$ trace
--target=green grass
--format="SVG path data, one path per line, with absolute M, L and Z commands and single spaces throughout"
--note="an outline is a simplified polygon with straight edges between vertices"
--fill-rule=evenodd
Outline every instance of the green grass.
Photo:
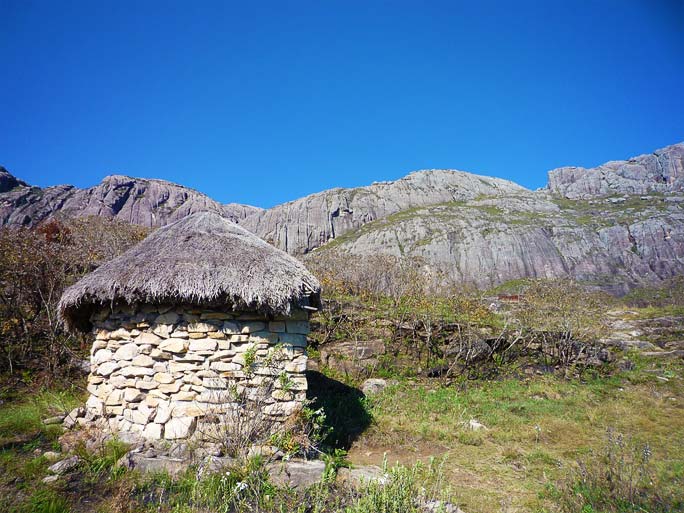
M 468 385 L 464 388 L 436 386 L 426 381 L 407 381 L 388 389 L 374 400 L 372 411 L 374 423 L 350 454 L 352 461 L 377 462 L 377 456 L 365 456 L 370 452 L 376 455 L 389 450 L 389 457 L 401 462 L 407 462 L 437 454 L 447 454 L 452 471 L 449 478 L 464 501 L 463 509 L 469 512 L 501 511 L 501 501 L 509 501 L 516 511 L 554 511 L 553 500 L 543 491 L 565 479 L 580 459 L 602 447 L 608 429 L 612 428 L 632 437 L 636 442 L 649 443 L 654 455 L 654 468 L 664 486 L 676 490 L 678 485 L 683 487 L 684 447 L 680 442 L 684 437 L 684 382 L 684 366 L 679 362 L 656 362 L 636 358 L 637 370 L 612 377 L 570 381 L 551 376 L 540 376 L 526 380 L 512 379 Z M 469 419 L 476 419 L 487 428 L 472 432 L 468 426 Z M 672 376 L 666 383 L 656 378 L 663 375 Z
M 55 391 L 43 390 L 34 395 L 30 395 L 24 400 L 10 401 L 0 406 L 0 443 L 13 439 L 20 435 L 41 434 L 52 437 L 62 429 L 58 426 L 45 426 L 42 421 L 46 418 L 60 414 L 66 414 L 77 406 L 81 405 L 83 400 L 82 393 L 76 389 Z

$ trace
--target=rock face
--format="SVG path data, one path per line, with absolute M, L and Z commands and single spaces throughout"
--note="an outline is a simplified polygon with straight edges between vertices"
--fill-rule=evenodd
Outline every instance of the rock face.
M 684 272 L 684 142 L 624 161 L 613 161 L 592 169 L 566 167 L 550 171 L 548 188 L 533 192 L 509 181 L 450 170 L 418 171 L 396 181 L 376 183 L 366 187 L 327 190 L 266 210 L 236 204 L 222 205 L 196 191 L 164 181 L 111 176 L 95 187 L 83 190 L 63 185 L 41 189 L 30 187 L 0 168 L 0 225 L 31 225 L 58 213 L 69 216 L 102 215 L 148 226 L 159 226 L 196 211 L 209 210 L 221 213 L 289 254 L 311 257 L 329 252 L 364 256 L 380 254 L 421 258 L 427 270 L 448 280 L 486 287 L 521 278 L 570 277 L 595 284 L 615 293 L 623 293 L 636 284 L 654 283 Z
M 548 187 L 550 191 L 572 199 L 583 199 L 614 194 L 644 194 L 652 192 L 666 193 L 675 192 L 684 192 L 684 143 L 679 143 L 656 151 L 651 154 L 637 156 L 625 161 L 611 161 L 595 168 L 588 169 L 580 167 L 563 167 L 550 171 Z
M 31 187 L 15 178 L 2 167 L 0 173 L 0 226 L 31 226 L 58 213 L 70 217 L 101 216 L 148 227 L 162 226 L 196 212 L 211 211 L 235 221 L 262 210 L 255 207 L 237 204 L 220 204 L 200 192 L 162 180 L 143 179 L 117 175 L 108 176 L 97 186 L 86 189 L 79 189 L 69 185 L 61 185 L 45 188 Z
M 368 223 L 399 212 L 435 204 L 471 200 L 483 195 L 501 197 L 526 191 L 523 187 L 506 180 L 474 175 L 466 172 L 446 170 L 416 171 L 397 181 L 376 183 L 370 186 L 348 189 L 337 188 L 315 194 L 247 216 L 240 224 L 260 237 L 291 254 L 303 254 Z
M 606 290 L 619 294 L 627 292 L 633 285 L 652 283 L 684 273 L 684 205 L 661 197 L 630 197 L 614 204 L 614 198 L 585 201 L 562 200 L 543 192 L 528 192 L 521 195 L 478 200 L 457 204 L 433 205 L 375 221 L 328 244 L 313 254 L 311 258 L 316 258 L 326 252 L 341 252 L 361 257 L 380 254 L 422 258 L 429 273 L 443 275 L 446 281 L 468 282 L 481 287 L 487 287 L 522 278 L 542 278 L 569 277 L 599 285 Z

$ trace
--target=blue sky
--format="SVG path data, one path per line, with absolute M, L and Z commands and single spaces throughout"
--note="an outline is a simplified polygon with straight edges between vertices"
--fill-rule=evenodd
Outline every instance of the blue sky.
M 415 169 L 452 168 L 511 179 L 533 189 L 545 185 L 547 170 L 563 165 L 589 166 L 650 151 L 684 139 L 684 1 L 522 1 L 301 1 L 253 2 L 101 1 L 93 2 L 0 0 L 0 163 L 20 178 L 40 186 L 68 183 L 89 187 L 112 173 L 171 180 L 197 189 L 222 202 L 237 201 L 266 207 L 334 186 L 357 186 L 400 177 Z

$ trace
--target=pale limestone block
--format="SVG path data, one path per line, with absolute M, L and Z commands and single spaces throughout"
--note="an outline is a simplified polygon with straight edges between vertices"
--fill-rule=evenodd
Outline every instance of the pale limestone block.
M 179 417 L 193 417 L 204 416 L 209 412 L 199 404 L 195 402 L 191 401 L 172 401 L 171 406 L 171 410 L 172 418 Z
M 176 381 L 176 382 L 165 384 L 160 384 L 157 389 L 158 390 L 163 393 L 170 394 L 176 393 L 180 390 L 181 386 L 181 382 Z
M 152 358 L 144 354 L 140 354 L 134 358 L 131 363 L 135 366 L 146 367 L 153 367 L 155 362 Z
M 107 342 L 103 340 L 97 340 L 93 342 L 91 349 L 91 353 L 94 353 L 99 350 L 107 347 Z
M 270 396 L 278 401 L 291 401 L 294 399 L 294 395 L 292 392 L 283 390 L 281 389 L 275 389 Z
M 191 340 L 189 346 L 189 351 L 212 351 L 216 350 L 217 346 L 216 340 L 203 338 L 203 339 Z
M 204 378 L 201 385 L 208 389 L 223 389 L 227 388 L 228 384 L 227 380 L 223 378 L 219 377 L 214 377 L 210 378 Z
M 154 396 L 150 394 L 147 394 L 144 400 L 146 405 L 152 408 L 156 407 L 161 403 L 161 399 L 158 397 Z
M 188 374 L 184 375 L 182 379 L 184 383 L 190 384 L 193 385 L 201 385 L 202 383 L 202 379 L 200 379 L 197 375 L 193 373 L 194 374 Z
M 95 385 L 99 384 L 104 382 L 105 378 L 101 376 L 96 376 L 92 374 L 91 373 L 88 377 L 88 383 Z
M 161 440 L 163 433 L 163 425 L 155 423 L 151 423 L 146 425 L 142 433 L 143 437 L 144 437 L 148 440 Z
M 184 362 L 170 361 L 169 364 L 169 369 L 171 373 L 191 371 L 196 371 L 201 369 L 201 366 L 193 363 L 188 362 Z
M 236 352 L 229 350 L 218 350 L 210 355 L 207 359 L 211 362 L 218 360 L 231 360 L 234 355 L 235 357 Z
M 243 366 L 237 363 L 217 361 L 218 362 L 211 362 L 210 369 L 221 372 L 229 371 L 233 371 L 240 370 Z
M 155 334 L 148 332 L 144 332 L 136 338 L 136 343 L 141 345 L 145 345 L 158 346 L 163 339 Z
M 191 353 L 189 352 L 178 356 L 174 356 L 174 361 L 179 362 L 203 362 L 206 358 L 202 355 L 195 352 Z
M 193 433 L 196 425 L 196 418 L 192 417 L 178 417 L 170 420 L 164 425 L 164 438 L 169 440 L 187 438 Z
M 128 343 L 119 347 L 114 354 L 113 358 L 118 361 L 125 360 L 131 360 L 139 354 L 139 350 L 137 344 L 133 343 Z
M 113 406 L 105 406 L 105 413 L 106 415 L 119 416 L 123 414 L 124 407 L 121 405 L 117 405 Z
M 135 382 L 135 387 L 139 389 L 139 390 L 148 391 L 154 389 L 158 387 L 158 383 L 154 381 L 145 381 L 139 380 Z
M 128 366 L 121 369 L 120 372 L 123 376 L 128 377 L 133 377 L 150 376 L 154 374 L 153 369 L 146 367 Z
M 116 370 L 120 368 L 119 363 L 114 361 L 110 361 L 98 366 L 97 370 L 97 374 L 105 377 L 110 375 Z
M 130 340 L 131 336 L 129 331 L 124 328 L 120 328 L 110 333 L 110 339 L 119 340 Z
M 300 409 L 301 409 L 301 404 L 295 401 L 291 401 L 287 402 L 278 402 L 268 405 L 263 408 L 264 413 L 270 415 L 287 417 L 291 415 Z
M 210 332 L 217 331 L 218 327 L 214 324 L 203 322 L 196 322 L 194 323 L 189 323 L 187 329 L 189 334 L 196 333 L 205 333 Z
M 150 353 L 151 357 L 157 360 L 168 360 L 172 358 L 172 354 L 163 351 L 158 349 L 153 349 Z
M 181 353 L 186 351 L 187 347 L 187 341 L 183 339 L 173 338 L 169 338 L 159 343 L 159 349 L 163 351 L 174 353 Z
M 124 395 L 122 390 L 116 389 L 111 391 L 104 400 L 106 406 L 110 406 L 117 405 L 121 405 L 124 399 Z
M 104 401 L 92 395 L 87 398 L 86 404 L 86 409 L 94 414 L 99 416 L 104 414 Z
M 173 401 L 191 401 L 197 397 L 197 392 L 187 391 L 182 390 L 170 396 Z
M 145 410 L 135 409 L 137 410 L 129 409 L 125 409 L 123 413 L 123 419 L 133 424 L 146 425 L 150 420 L 152 409 Z
M 111 376 L 109 379 L 109 383 L 113 386 L 117 388 L 121 388 L 125 387 L 128 380 L 119 374 L 118 374 Z
M 127 388 L 124 392 L 124 400 L 127 402 L 134 403 L 142 401 L 146 395 L 135 388 Z
M 159 324 L 153 329 L 153 333 L 158 336 L 164 339 L 168 339 L 170 335 L 173 330 L 173 326 L 172 325 L 164 324 Z
M 307 356 L 299 356 L 295 360 L 285 363 L 284 368 L 285 371 L 291 373 L 302 373 L 306 371 L 307 363 Z
M 165 424 L 171 417 L 171 410 L 170 403 L 166 402 L 159 402 L 156 413 L 155 418 L 155 422 L 161 424 Z
M 200 378 L 217 377 L 218 377 L 218 373 L 212 370 L 201 370 L 196 373 L 196 376 Z
M 100 349 L 92 356 L 91 360 L 91 364 L 98 365 L 112 360 L 113 353 L 107 349 Z
M 218 404 L 229 403 L 235 399 L 234 395 L 231 391 L 214 389 L 216 390 L 210 390 L 200 393 L 196 400 L 200 403 L 213 404 Z

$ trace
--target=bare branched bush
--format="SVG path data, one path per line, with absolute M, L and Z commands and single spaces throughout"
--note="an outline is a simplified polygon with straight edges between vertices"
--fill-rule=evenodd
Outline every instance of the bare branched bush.
M 584 360 L 593 352 L 598 341 L 606 335 L 605 313 L 609 302 L 604 294 L 593 292 L 569 280 L 539 280 L 531 283 L 521 296 L 519 304 L 514 309 L 514 315 L 527 341 L 532 345 L 537 347 L 547 364 L 568 367 Z
M 47 370 L 47 376 L 53 376 L 60 368 L 60 364 L 79 342 L 68 336 L 62 329 L 57 316 L 57 304 L 64 288 L 105 261 L 119 254 L 146 235 L 147 229 L 101 218 L 85 218 L 62 221 L 50 220 L 33 229 L 0 228 L 0 370 L 13 370 L 30 366 Z
M 259 357 L 255 346 L 249 347 L 243 355 L 245 376 L 237 380 L 230 380 L 226 389 L 214 389 L 209 399 L 213 405 L 206 408 L 197 432 L 198 437 L 221 446 L 223 454 L 242 459 L 247 457 L 253 447 L 267 445 L 277 447 L 287 453 L 308 453 L 316 450 L 320 435 L 320 421 L 308 410 L 305 392 L 300 392 L 283 368 L 290 359 L 286 348 L 279 345 L 271 347 L 267 356 Z M 214 378 L 222 382 L 216 385 L 223 387 L 225 378 Z
M 563 512 L 572 513 L 582 511 L 600 511 L 620 513 L 648 511 L 652 513 L 678 511 L 684 506 L 684 496 L 682 483 L 672 482 L 668 483 L 662 482 L 657 474 L 652 451 L 648 443 L 640 443 L 610 429 L 603 450 L 579 461 L 577 468 L 572 470 L 559 487 L 561 508 Z

